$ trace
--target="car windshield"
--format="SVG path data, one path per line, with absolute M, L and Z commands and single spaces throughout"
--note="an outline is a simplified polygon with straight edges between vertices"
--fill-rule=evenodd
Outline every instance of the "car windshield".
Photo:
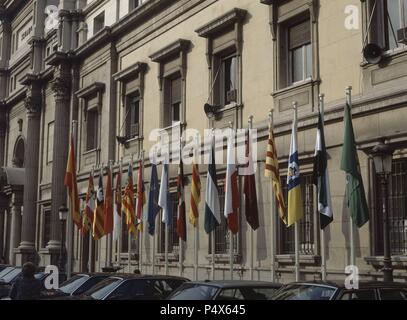
M 62 283 L 59 289 L 61 291 L 66 294 L 70 294 L 73 292 L 83 284 L 88 278 L 88 276 L 82 275 L 77 275 Z
M 13 267 L 6 267 L 5 269 L 0 272 L 0 279 L 1 279 L 8 273 L 15 268 Z
M 15 278 L 21 274 L 22 270 L 21 268 L 15 268 L 5 275 L 2 279 L 3 282 L 8 283 L 12 282 Z
M 207 285 L 197 284 L 184 284 L 170 296 L 170 300 L 209 300 L 213 299 L 216 293 L 219 289 L 216 287 Z
M 274 296 L 272 300 L 330 300 L 333 296 L 336 290 L 335 288 L 326 286 L 321 286 L 301 284 L 292 284 L 285 287 Z
M 99 300 L 106 296 L 106 294 L 110 293 L 116 286 L 121 280 L 120 278 L 107 278 L 96 285 L 89 290 L 84 293 L 84 295 L 91 297 L 91 298 Z

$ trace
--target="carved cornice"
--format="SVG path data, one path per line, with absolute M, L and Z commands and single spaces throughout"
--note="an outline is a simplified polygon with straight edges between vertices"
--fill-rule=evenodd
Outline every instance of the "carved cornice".
M 125 81 L 130 78 L 135 77 L 140 73 L 144 73 L 147 69 L 147 64 L 142 62 L 136 62 L 136 63 L 129 67 L 116 73 L 112 76 L 114 80 L 114 81 L 118 81 L 122 82 Z
M 209 38 L 222 31 L 226 28 L 232 26 L 238 22 L 242 22 L 246 16 L 247 11 L 239 8 L 234 8 L 234 9 L 215 19 L 204 25 L 196 30 L 195 31 L 200 37 Z
M 56 77 L 51 83 L 51 88 L 54 93 L 55 98 L 60 99 L 65 99 L 69 98 L 70 92 L 70 82 L 66 80 L 59 77 Z
M 103 92 L 105 88 L 105 84 L 100 82 L 96 82 L 92 84 L 75 92 L 75 94 L 78 98 L 82 98 L 85 99 L 93 94 L 100 92 Z
M 189 49 L 191 43 L 189 40 L 179 39 L 178 40 L 174 42 L 160 50 L 149 56 L 150 59 L 154 62 L 162 62 L 169 59 L 169 58 Z

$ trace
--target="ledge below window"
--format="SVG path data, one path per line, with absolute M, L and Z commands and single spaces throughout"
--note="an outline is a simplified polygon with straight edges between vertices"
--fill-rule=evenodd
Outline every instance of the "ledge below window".
M 407 268 L 407 256 L 393 256 L 391 257 L 392 261 L 392 265 L 394 269 L 403 269 Z M 365 257 L 364 259 L 367 263 L 368 264 L 372 266 L 376 269 L 381 269 L 383 266 L 383 256 L 368 256 L 370 257 Z
M 230 254 L 215 254 L 215 263 L 217 263 L 226 264 L 230 262 Z M 233 264 L 240 264 L 242 259 L 240 258 L 242 258 L 240 254 L 234 254 Z M 210 263 L 212 260 L 212 256 L 213 255 L 210 254 L 206 255 L 206 261 L 207 259 Z
M 321 263 L 321 257 L 318 255 L 300 255 L 300 264 L 302 265 L 319 266 Z M 277 255 L 276 257 L 276 261 L 280 264 L 284 265 L 285 264 L 293 265 L 295 262 L 295 255 L 293 254 L 287 254 L 285 255 Z

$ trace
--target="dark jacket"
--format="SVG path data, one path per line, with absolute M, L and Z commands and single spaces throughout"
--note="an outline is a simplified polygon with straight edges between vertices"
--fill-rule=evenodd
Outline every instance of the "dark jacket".
M 16 300 L 35 300 L 40 298 L 41 287 L 42 285 L 40 280 L 33 278 L 29 278 L 19 277 L 13 284 L 9 295 L 11 299 Z

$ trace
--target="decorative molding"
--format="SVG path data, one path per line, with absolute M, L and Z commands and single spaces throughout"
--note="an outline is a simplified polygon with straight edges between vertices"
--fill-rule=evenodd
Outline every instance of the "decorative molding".
M 28 116 L 33 116 L 38 115 L 41 107 L 41 104 L 36 100 L 39 100 L 31 96 L 27 96 L 24 100 L 24 107 L 26 108 Z
M 130 78 L 135 77 L 140 73 L 144 73 L 147 69 L 148 65 L 145 63 L 141 62 L 137 62 L 131 66 L 112 75 L 114 81 L 119 82 L 124 82 Z
M 188 50 L 191 44 L 190 40 L 179 39 L 178 40 L 174 42 L 160 50 L 149 56 L 150 59 L 154 62 L 161 63 L 182 52 L 184 52 Z
M 194 31 L 201 37 L 208 38 L 214 37 L 213 36 L 227 28 L 232 26 L 243 21 L 246 16 L 247 11 L 239 8 L 235 8 L 220 17 L 215 19 L 201 27 Z
M 45 59 L 45 64 L 51 65 L 52 66 L 56 66 L 68 60 L 68 54 L 60 51 L 55 51 L 46 58 Z
M 79 98 L 85 99 L 92 95 L 93 94 L 104 91 L 105 89 L 105 84 L 100 82 L 96 82 L 92 84 L 75 92 L 75 95 Z

